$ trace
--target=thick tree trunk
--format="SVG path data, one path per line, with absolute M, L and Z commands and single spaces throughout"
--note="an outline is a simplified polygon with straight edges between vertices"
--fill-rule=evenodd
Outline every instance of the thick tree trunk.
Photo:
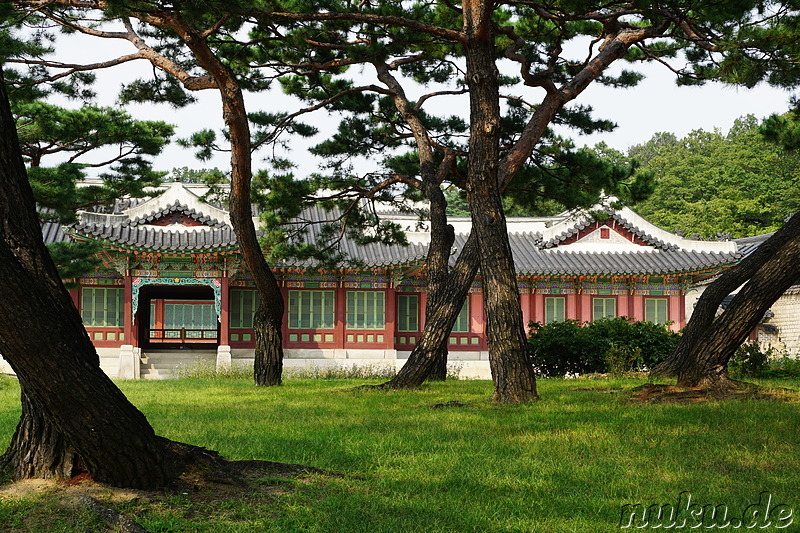
M 266 262 L 259 244 L 252 216 L 250 187 L 252 179 L 251 140 L 248 120 L 242 90 L 233 73 L 212 51 L 203 37 L 196 31 L 177 18 L 169 20 L 168 26 L 179 34 L 193 53 L 199 64 L 206 69 L 216 82 L 222 101 L 223 117 L 229 133 L 231 152 L 231 173 L 230 218 L 246 265 L 255 283 L 261 303 L 254 319 L 256 342 L 254 369 L 254 381 L 257 386 L 281 385 L 283 351 L 282 344 L 282 325 L 284 310 L 284 302 L 277 280 Z
M 80 461 L 75 450 L 68 444 L 63 435 L 44 413 L 43 409 L 33 404 L 33 400 L 22 390 L 21 394 L 22 414 L 10 444 L 4 455 L 0 457 L 0 471 L 11 473 L 13 479 L 43 478 L 68 479 L 80 473 Z
M 426 262 L 427 288 L 426 317 L 433 317 L 441 299 L 441 288 L 448 284 L 451 251 L 455 237 L 453 227 L 447 223 L 447 203 L 440 186 L 445 177 L 452 169 L 455 157 L 449 153 L 437 166 L 434 155 L 433 145 L 418 110 L 409 101 L 402 86 L 385 63 L 375 62 L 375 66 L 379 79 L 391 90 L 394 103 L 413 133 L 417 147 L 420 166 L 421 188 L 429 202 L 430 216 L 430 240 Z M 446 332 L 441 329 L 433 330 L 434 324 L 426 325 L 422 334 L 421 344 L 426 347 L 424 357 L 420 348 L 414 350 L 398 377 L 390 382 L 397 387 L 415 387 L 424 380 L 441 381 L 446 380 L 448 355 L 446 338 L 452 326 L 452 322 Z
M 768 309 L 798 278 L 800 270 L 800 214 L 795 214 L 778 232 L 766 241 L 752 254 L 726 272 L 706 289 L 699 300 L 678 346 L 671 356 L 654 370 L 655 374 L 676 376 L 680 386 L 723 389 L 733 386 L 727 374 L 727 365 L 731 357 L 762 319 Z M 740 285 L 745 282 L 727 309 L 718 318 L 715 313 L 723 299 Z
M 283 356 L 281 335 L 282 317 L 276 317 L 266 311 L 265 305 L 259 305 L 254 318 L 254 329 L 256 344 L 256 359 L 254 365 L 254 379 L 256 385 L 263 386 L 280 385 L 282 381 L 282 360 Z
M 24 394 L 23 403 L 25 415 L 12 439 L 12 446 L 4 456 L 3 465 L 17 475 L 57 476 L 66 473 L 75 464 L 70 447 L 85 467 L 96 479 L 119 486 L 153 488 L 167 484 L 176 475 L 177 463 L 166 447 L 166 441 L 156 436 L 146 419 L 123 395 L 99 367 L 99 359 L 68 293 L 64 287 L 44 245 L 32 195 L 25 172 L 4 85 L 0 77 L 0 313 L 5 319 L 0 325 L 0 351 L 18 376 Z
M 466 48 L 467 80 L 470 91 L 470 122 L 469 155 L 467 173 L 467 191 L 472 221 L 472 232 L 476 234 L 480 253 L 480 269 L 483 282 L 490 364 L 495 387 L 493 400 L 505 403 L 524 403 L 538 398 L 533 367 L 530 363 L 514 267 L 505 218 L 500 196 L 501 190 L 498 180 L 500 120 L 499 95 L 499 76 L 494 57 L 494 41 L 491 17 L 493 4 L 484 0 L 464 1 L 465 33 L 469 42 Z

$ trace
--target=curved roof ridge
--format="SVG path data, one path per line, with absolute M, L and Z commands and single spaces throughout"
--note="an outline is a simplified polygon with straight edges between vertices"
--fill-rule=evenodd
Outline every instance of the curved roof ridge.
M 227 224 L 209 216 L 200 211 L 195 208 L 183 203 L 176 199 L 175 202 L 166 206 L 147 215 L 143 215 L 123 222 L 122 225 L 127 226 L 136 226 L 150 223 L 162 217 L 175 213 L 180 213 L 206 225 L 220 228 L 228 226 Z

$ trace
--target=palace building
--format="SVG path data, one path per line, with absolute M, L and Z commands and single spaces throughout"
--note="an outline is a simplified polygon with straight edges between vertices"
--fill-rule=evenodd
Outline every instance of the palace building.
M 175 182 L 164 185 L 162 193 L 151 198 L 118 201 L 113 213 L 80 212 L 78 223 L 68 228 L 46 223 L 42 229 L 47 242 L 71 239 L 97 241 L 101 246 L 101 269 L 79 279 L 71 293 L 106 372 L 114 378 L 165 378 L 178 366 L 202 361 L 220 367 L 252 365 L 254 350 L 253 314 L 259 299 L 240 254 L 227 210 L 201 200 L 202 186 Z M 699 285 L 738 260 L 741 254 L 735 241 L 712 242 L 687 239 L 652 225 L 630 209 L 604 209 L 605 218 L 587 213 L 549 217 L 508 219 L 524 321 L 544 323 L 567 319 L 589 321 L 617 315 L 666 324 L 676 331 L 684 326 Z M 283 262 L 271 265 L 281 285 L 286 307 L 283 328 L 286 367 L 367 364 L 401 367 L 425 326 L 425 263 L 429 234 L 417 228 L 417 217 L 387 212 L 380 215 L 406 226 L 410 246 L 357 245 L 345 238 L 344 252 L 359 260 L 360 267 L 328 271 L 307 268 L 306 263 Z M 450 360 L 458 363 L 463 377 L 489 377 L 482 288 L 479 273 L 449 338 Z M 469 232 L 468 218 L 454 218 L 456 254 Z

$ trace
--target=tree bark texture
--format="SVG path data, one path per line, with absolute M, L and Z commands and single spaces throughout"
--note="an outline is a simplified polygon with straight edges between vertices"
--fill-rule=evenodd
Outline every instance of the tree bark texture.
M 672 355 L 654 370 L 655 374 L 676 376 L 679 385 L 690 387 L 726 388 L 732 385 L 727 373 L 727 364 L 736 350 L 747 338 L 752 330 L 758 325 L 769 308 L 798 278 L 800 271 L 800 214 L 795 214 L 783 227 L 740 263 L 725 272 L 704 291 L 697 303 L 681 340 Z M 716 313 L 723 299 L 745 282 L 724 313 L 717 317 Z
M 439 286 L 437 302 L 433 305 L 426 305 L 426 322 L 421 336 L 411 353 L 407 361 L 395 377 L 383 386 L 389 388 L 414 388 L 420 386 L 431 374 L 436 366 L 441 360 L 441 354 L 446 351 L 447 341 L 477 271 L 479 262 L 477 240 L 473 233 L 468 239 L 445 283 Z
M 487 327 L 490 365 L 495 388 L 492 399 L 504 403 L 524 403 L 538 398 L 533 367 L 530 362 L 508 232 L 500 195 L 501 189 L 498 181 L 500 121 L 499 92 L 499 74 L 495 63 L 493 26 L 491 19 L 493 4 L 485 0 L 465 0 L 463 4 L 465 31 L 468 42 L 466 49 L 467 81 L 470 92 L 470 120 L 469 155 L 467 167 L 467 191 L 472 221 L 472 232 L 477 234 Z
M 426 317 L 433 317 L 440 306 L 457 304 L 453 321 L 444 333 L 440 332 L 436 334 L 437 351 L 432 354 L 433 360 L 427 379 L 431 381 L 445 381 L 447 376 L 447 360 L 448 356 L 447 339 L 460 309 L 458 302 L 464 300 L 466 293 L 461 299 L 457 299 L 462 291 L 457 287 L 452 292 L 453 287 L 448 283 L 449 273 L 449 261 L 455 238 L 454 227 L 447 222 L 446 207 L 446 200 L 438 182 L 434 180 L 426 180 L 426 195 L 429 200 L 431 239 L 426 264 L 427 284 Z M 452 314 L 452 309 L 444 313 L 448 316 Z
M 260 299 L 259 308 L 254 317 L 254 327 L 256 339 L 254 370 L 255 385 L 263 386 L 280 385 L 283 359 L 282 334 L 282 325 L 284 310 L 284 301 L 276 278 L 267 264 L 260 246 L 252 218 L 251 197 L 250 191 L 252 178 L 251 139 L 243 92 L 233 73 L 213 52 L 200 34 L 175 16 L 169 19 L 169 27 L 178 33 L 190 49 L 201 66 L 206 69 L 215 81 L 222 99 L 223 117 L 229 133 L 231 152 L 231 173 L 230 218 L 246 265 L 255 283 Z
M 4 84 L 0 83 L 0 238 L 0 316 L 7 317 L 0 325 L 0 351 L 17 375 L 24 395 L 23 402 L 24 415 L 12 440 L 12 446 L 3 459 L 4 466 L 16 474 L 32 477 L 51 477 L 63 475 L 73 467 L 72 449 L 88 472 L 97 480 L 124 487 L 152 488 L 162 486 L 175 477 L 177 463 L 166 448 L 164 439 L 158 438 L 142 413 L 131 404 L 100 368 L 96 351 L 44 245 L 32 195 L 23 164 Z
M 0 458 L 0 471 L 11 473 L 13 479 L 43 478 L 68 479 L 80 473 L 80 461 L 75 450 L 68 444 L 60 430 L 45 416 L 42 408 L 34 405 L 31 397 L 22 389 L 21 394 L 22 411 L 20 420 L 7 450 Z

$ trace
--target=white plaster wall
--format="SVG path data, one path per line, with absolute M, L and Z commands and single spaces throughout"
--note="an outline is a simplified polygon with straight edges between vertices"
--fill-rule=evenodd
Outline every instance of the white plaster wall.
M 691 288 L 686 292 L 685 297 L 685 314 L 687 322 L 691 316 L 697 301 L 700 297 L 704 291 L 707 285 Z
M 398 371 L 406 362 L 410 352 L 397 352 L 393 350 L 321 350 L 287 349 L 284 360 L 284 369 L 349 368 L 354 366 L 375 368 L 388 367 Z M 488 352 L 479 352 L 450 352 L 448 365 L 457 372 L 461 379 L 491 379 L 488 357 Z M 252 369 L 254 361 L 253 356 L 253 350 L 243 349 L 232 349 L 232 367 L 237 368 L 245 368 Z

